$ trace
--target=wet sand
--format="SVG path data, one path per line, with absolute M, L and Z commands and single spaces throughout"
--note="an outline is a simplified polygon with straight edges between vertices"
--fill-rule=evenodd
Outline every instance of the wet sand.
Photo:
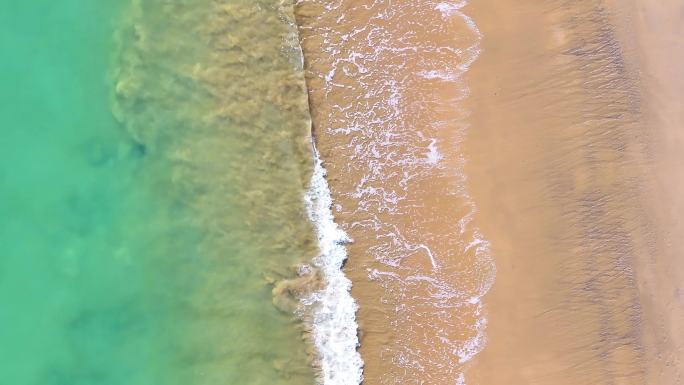
M 672 3 L 638 2 L 634 7 L 616 3 L 551 1 L 480 1 L 468 9 L 484 35 L 484 53 L 469 73 L 473 126 L 465 146 L 470 192 L 478 206 L 477 223 L 490 238 L 498 269 L 497 281 L 486 300 L 489 309 L 488 346 L 474 361 L 468 378 L 472 384 L 680 384 L 682 306 L 679 298 L 682 266 L 675 256 L 680 253 L 681 182 L 680 140 L 681 114 L 681 76 L 671 71 L 680 67 L 671 61 L 673 42 L 665 40 L 678 35 L 675 24 L 662 23 L 664 15 L 682 14 Z
M 464 365 L 484 346 L 484 310 L 481 300 L 495 278 L 487 241 L 471 223 L 475 208 L 464 187 L 463 163 L 459 146 L 468 128 L 468 111 L 460 107 L 469 92 L 461 77 L 479 54 L 480 33 L 471 21 L 456 5 L 438 4 L 432 1 L 345 1 L 333 2 L 309 0 L 300 2 L 296 11 L 305 58 L 307 82 L 316 141 L 328 173 L 337 222 L 354 240 L 348 247 L 349 258 L 345 271 L 353 282 L 352 294 L 358 302 L 365 384 L 444 384 L 462 381 Z

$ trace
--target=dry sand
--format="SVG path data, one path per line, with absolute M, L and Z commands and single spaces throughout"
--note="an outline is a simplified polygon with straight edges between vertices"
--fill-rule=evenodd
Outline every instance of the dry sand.
M 653 253 L 647 258 L 639 261 L 638 269 L 645 313 L 643 329 L 647 343 L 648 371 L 647 384 L 684 384 L 682 364 L 684 359 L 684 245 L 682 241 L 684 210 L 684 75 L 684 0 L 639 0 L 630 5 L 626 14 L 632 15 L 627 21 L 631 27 L 634 52 L 641 76 L 643 103 L 642 126 L 652 137 L 650 154 L 653 162 L 652 177 L 655 183 L 647 199 L 647 205 L 655 220 L 656 241 Z
M 485 1 L 476 2 L 469 10 L 484 35 L 484 53 L 471 70 L 473 125 L 466 144 L 470 192 L 479 209 L 477 222 L 490 239 L 498 268 L 497 282 L 486 300 L 489 311 L 488 346 L 475 361 L 469 376 L 471 384 L 668 384 L 679 384 L 683 314 L 680 296 L 682 263 L 676 259 L 681 249 L 679 225 L 682 211 L 681 118 L 682 77 L 672 70 L 683 67 L 672 62 L 677 43 L 673 38 L 681 35 L 681 4 L 641 1 L 635 5 L 624 2 L 576 1 Z

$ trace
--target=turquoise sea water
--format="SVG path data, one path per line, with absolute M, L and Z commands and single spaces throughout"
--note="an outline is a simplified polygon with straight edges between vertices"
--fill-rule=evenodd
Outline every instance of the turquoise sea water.
M 285 21 L 288 8 L 277 7 L 275 1 L 166 1 L 0 0 L 0 192 L 0 383 L 16 385 L 153 384 L 305 384 L 313 381 L 299 326 L 291 313 L 292 298 L 272 298 L 273 287 L 293 276 L 296 265 L 316 252 L 301 200 L 310 171 L 306 98 L 294 51 L 286 49 L 293 27 Z

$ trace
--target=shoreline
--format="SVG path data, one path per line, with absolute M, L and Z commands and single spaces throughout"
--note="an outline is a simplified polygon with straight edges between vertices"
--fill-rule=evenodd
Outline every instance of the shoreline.
M 364 384 L 464 382 L 467 362 L 484 347 L 486 321 L 482 296 L 488 291 L 495 273 L 487 242 L 472 222 L 475 209 L 465 190 L 465 176 L 458 171 L 463 167 L 458 145 L 468 130 L 467 111 L 455 108 L 469 93 L 461 77 L 479 53 L 479 34 L 471 19 L 460 10 L 465 5 L 438 6 L 428 1 L 418 4 L 402 1 L 386 4 L 353 2 L 327 6 L 315 0 L 298 2 L 296 12 L 304 55 L 311 114 L 318 148 L 327 167 L 337 223 L 355 240 L 348 247 L 349 258 L 344 270 L 353 283 L 352 295 L 360 305 L 357 318 L 361 337 L 360 353 L 364 361 Z M 438 26 L 415 29 L 409 25 L 417 17 L 432 21 L 424 25 Z M 414 36 L 404 43 L 393 38 L 414 32 Z

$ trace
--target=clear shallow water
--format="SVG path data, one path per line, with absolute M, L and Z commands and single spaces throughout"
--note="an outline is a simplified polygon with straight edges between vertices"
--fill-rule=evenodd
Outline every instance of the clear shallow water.
M 292 292 L 275 299 L 283 312 L 273 305 L 273 287 L 294 276 L 294 266 L 315 254 L 313 235 L 301 200 L 310 175 L 309 128 L 305 91 L 298 71 L 296 50 L 288 49 L 292 28 L 287 22 L 287 11 L 269 2 L 151 1 L 61 1 L 37 1 L 0 3 L 0 46 L 3 50 L 0 98 L 0 243 L 4 246 L 0 263 L 0 374 L 8 384 L 302 384 L 314 382 L 298 323 L 289 312 Z

